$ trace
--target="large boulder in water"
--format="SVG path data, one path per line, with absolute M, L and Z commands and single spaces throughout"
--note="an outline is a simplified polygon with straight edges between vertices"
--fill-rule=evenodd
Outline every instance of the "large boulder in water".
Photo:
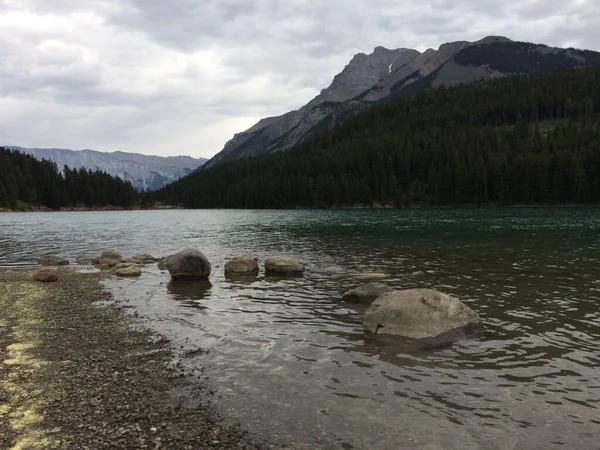
M 240 257 L 235 257 L 226 263 L 224 269 L 226 275 L 256 275 L 259 271 L 259 267 L 257 261 L 249 257 L 245 256 L 238 256 Z
M 211 273 L 211 264 L 204 255 L 200 251 L 193 249 L 188 249 L 177 253 L 168 257 L 167 262 L 167 268 L 173 280 L 196 280 L 207 279 Z
M 268 257 L 265 261 L 265 271 L 270 274 L 281 275 L 300 275 L 305 271 L 305 266 L 301 263 L 293 259 L 282 257 L 277 256 L 273 257 Z
M 392 290 L 387 284 L 380 282 L 372 282 L 346 292 L 342 297 L 342 300 L 354 303 L 358 303 L 370 305 L 380 296 Z
M 400 291 L 391 291 L 376 299 L 365 314 L 363 323 L 366 335 L 377 339 L 392 337 L 408 344 L 418 347 L 433 347 L 446 345 L 469 336 L 482 326 L 479 315 L 457 299 L 443 293 L 429 289 L 412 289 Z
M 38 261 L 39 264 L 43 266 L 64 266 L 69 265 L 69 261 L 65 258 L 52 254 L 47 254 L 41 256 Z

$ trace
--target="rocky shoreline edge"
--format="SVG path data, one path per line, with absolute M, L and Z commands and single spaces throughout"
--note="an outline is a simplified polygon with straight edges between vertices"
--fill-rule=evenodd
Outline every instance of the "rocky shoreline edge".
M 34 269 L 0 269 L 0 404 L 0 448 L 64 448 L 99 449 L 103 448 L 182 449 L 253 449 L 267 447 L 243 430 L 225 426 L 210 405 L 202 404 L 208 394 L 208 386 L 194 375 L 179 372 L 173 364 L 173 354 L 167 342 L 135 326 L 135 321 L 119 308 L 110 304 L 111 298 L 100 283 L 105 273 L 79 273 L 67 268 L 61 270 L 61 283 L 36 283 L 33 279 Z

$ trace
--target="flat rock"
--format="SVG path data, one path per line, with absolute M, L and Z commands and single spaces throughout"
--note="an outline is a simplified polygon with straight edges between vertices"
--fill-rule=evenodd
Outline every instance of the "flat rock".
M 259 273 L 259 267 L 257 261 L 249 257 L 245 256 L 240 256 L 233 258 L 225 264 L 225 274 L 232 274 L 251 275 Z
M 342 295 L 342 300 L 355 303 L 359 303 L 369 305 L 379 297 L 384 294 L 392 290 L 387 284 L 380 282 L 372 282 L 346 292 Z
M 69 265 L 69 261 L 65 258 L 57 255 L 51 254 L 43 255 L 39 258 L 38 263 L 43 266 L 64 266 Z
M 173 280 L 196 280 L 207 279 L 211 273 L 211 265 L 210 263 L 203 253 L 195 249 L 187 249 L 167 257 L 167 268 Z
M 265 261 L 265 269 L 267 273 L 283 275 L 298 275 L 302 274 L 305 270 L 305 266 L 301 263 L 293 259 L 284 257 L 274 256 L 276 257 L 268 257 Z
M 408 344 L 418 347 L 433 347 L 446 345 L 469 336 L 481 327 L 481 320 L 477 313 L 455 298 L 440 292 L 430 289 L 413 289 L 400 291 L 390 291 L 377 298 L 366 312 L 363 323 L 365 332 L 368 337 L 379 338 L 392 337 Z
M 147 264 L 152 263 L 157 261 L 157 258 L 149 254 L 138 254 L 133 256 L 133 259 L 140 261 L 144 264 Z
M 42 269 L 34 273 L 33 277 L 35 281 L 46 282 L 54 282 L 58 281 L 58 271 L 54 269 Z
M 139 267 L 131 265 L 129 265 L 125 267 L 118 268 L 116 272 L 116 275 L 120 277 L 137 277 L 141 276 L 142 271 Z

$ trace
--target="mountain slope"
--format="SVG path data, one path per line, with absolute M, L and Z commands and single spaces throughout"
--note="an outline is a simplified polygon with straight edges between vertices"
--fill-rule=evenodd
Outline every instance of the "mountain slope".
M 194 173 L 153 194 L 156 200 L 198 208 L 280 208 L 382 205 L 532 204 L 599 203 L 600 199 L 600 99 L 600 67 L 497 78 L 483 82 L 437 88 L 372 106 L 326 134 L 286 152 L 278 152 L 228 163 Z
M 264 119 L 246 131 L 238 134 L 225 145 L 224 149 L 207 163 L 203 168 L 209 168 L 221 163 L 247 157 L 284 150 L 311 139 L 338 126 L 371 104 L 415 93 L 443 85 L 448 86 L 523 73 L 531 73 L 600 65 L 600 53 L 582 50 L 554 48 L 542 45 L 511 41 L 504 37 L 491 36 L 475 42 L 458 41 L 441 45 L 438 50 L 430 49 L 422 53 L 410 49 L 389 50 L 378 46 L 371 55 L 357 54 L 340 74 L 336 75 L 331 85 L 304 107 L 281 116 Z
M 136 189 L 156 190 L 190 173 L 202 165 L 207 160 L 203 159 L 197 159 L 187 156 L 164 157 L 122 152 L 116 152 L 108 153 L 91 150 L 73 151 L 75 150 L 48 148 L 49 149 L 13 147 L 5 147 L 34 156 L 37 160 L 47 159 L 55 162 L 61 171 L 64 165 L 74 169 L 84 168 L 92 170 L 100 170 L 112 175 L 131 182 Z
M 330 86 L 325 89 L 306 105 L 298 110 L 289 112 L 281 116 L 263 119 L 246 131 L 237 134 L 227 143 L 222 151 L 206 163 L 206 169 L 223 162 L 264 153 L 275 146 L 279 149 L 288 148 L 296 144 L 305 132 L 329 114 L 338 105 L 355 97 L 371 87 L 387 76 L 394 69 L 403 66 L 414 59 L 419 51 L 408 49 L 389 50 L 378 46 L 371 55 L 362 53 L 356 54 L 341 73 L 335 76 Z

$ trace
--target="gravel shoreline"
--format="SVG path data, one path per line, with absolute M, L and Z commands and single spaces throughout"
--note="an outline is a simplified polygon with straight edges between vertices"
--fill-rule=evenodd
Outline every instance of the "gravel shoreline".
M 199 406 L 206 387 L 197 381 L 192 382 L 169 365 L 173 355 L 166 341 L 153 339 L 151 333 L 134 329 L 132 319 L 115 307 L 94 305 L 94 302 L 110 300 L 110 296 L 100 285 L 103 274 L 77 273 L 70 269 L 61 269 L 59 282 L 47 284 L 33 282 L 33 269 L 0 269 L 0 404 L 0 448 L 31 449 L 54 448 L 63 449 L 253 449 L 266 447 L 243 430 L 223 426 L 211 407 Z

